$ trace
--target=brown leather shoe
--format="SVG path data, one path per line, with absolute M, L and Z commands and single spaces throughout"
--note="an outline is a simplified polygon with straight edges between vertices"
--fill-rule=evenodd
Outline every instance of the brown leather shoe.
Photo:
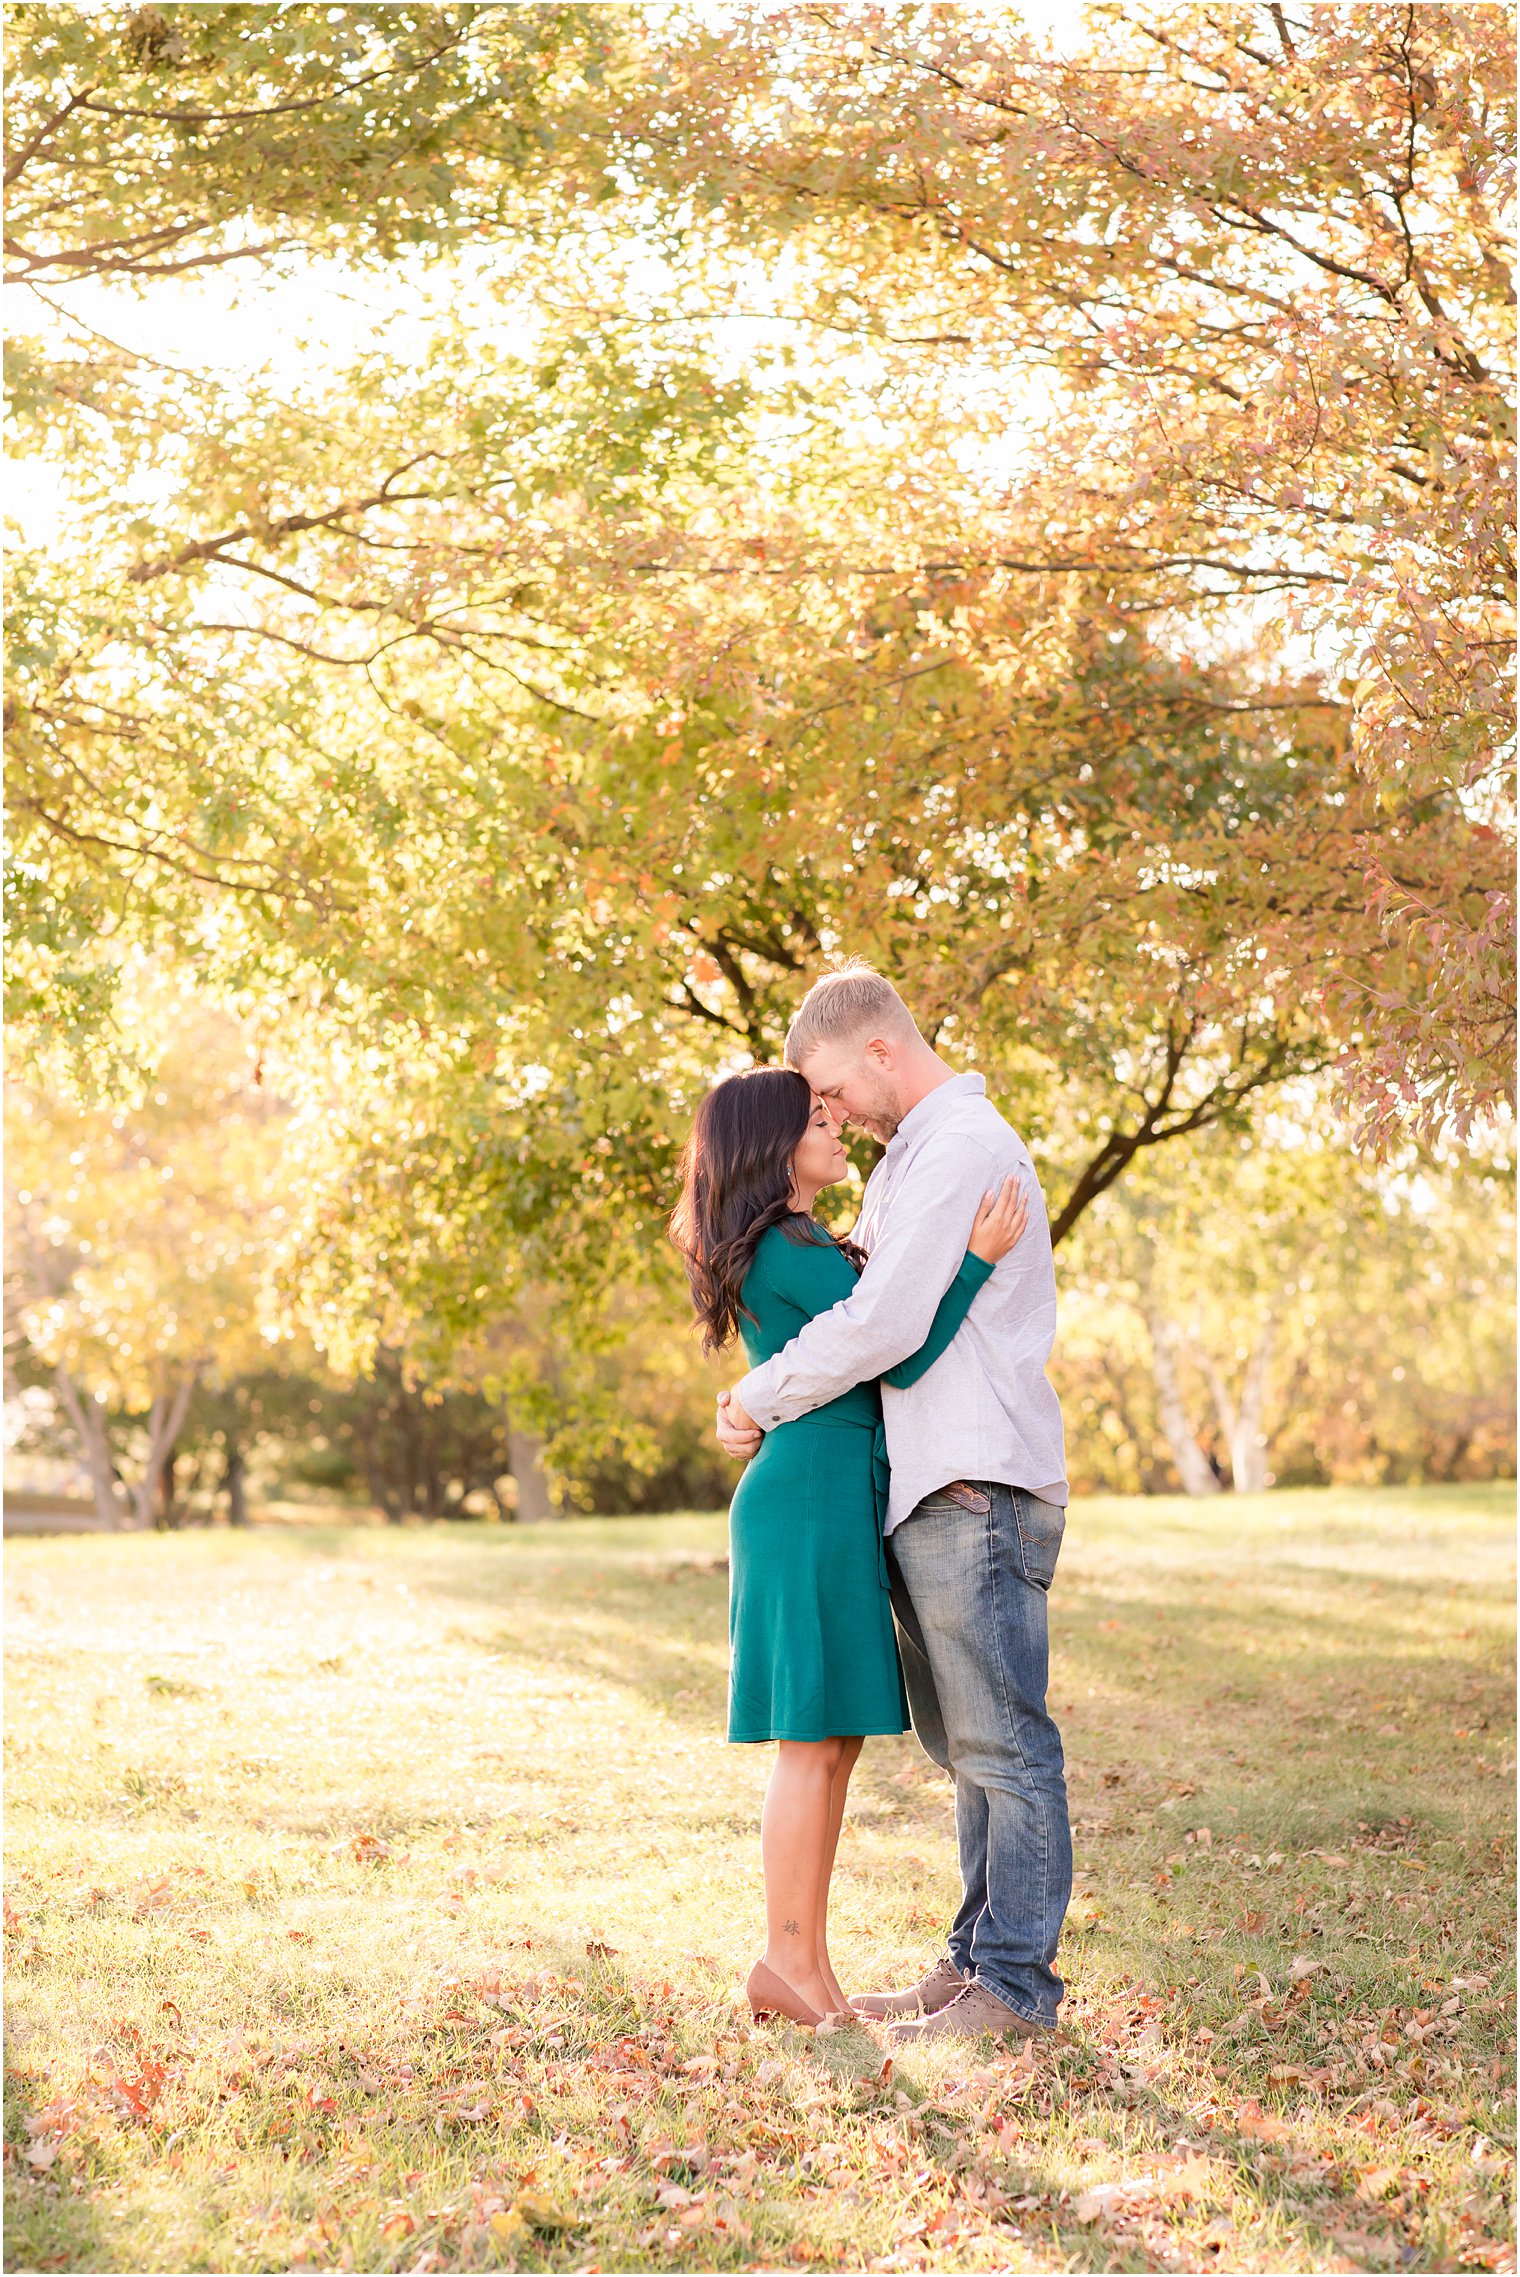
M 779 2015 L 799 2024 L 815 2026 L 823 2019 L 798 1993 L 763 1962 L 759 1960 L 750 1971 L 746 1989 L 752 2014 L 757 2021 L 772 2015 Z
M 966 1988 L 967 1981 L 949 1958 L 941 1957 L 918 1984 L 899 1992 L 852 1997 L 849 2005 L 858 2015 L 881 2019 L 904 2019 L 927 2016 L 943 2008 L 958 1997 Z
M 896 2045 L 944 2037 L 976 2037 L 990 2035 L 1010 2040 L 1047 2038 L 1052 2030 L 1036 2024 L 1001 2001 L 986 1987 L 972 1980 L 952 2001 L 918 2020 L 893 2024 L 887 2035 L 889 2044 Z

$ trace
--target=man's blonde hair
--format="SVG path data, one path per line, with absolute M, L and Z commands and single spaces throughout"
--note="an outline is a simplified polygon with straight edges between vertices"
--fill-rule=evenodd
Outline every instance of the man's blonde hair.
M 861 958 L 851 957 L 815 982 L 803 999 L 788 1029 L 784 1054 L 787 1066 L 800 1071 L 807 1055 L 824 1042 L 842 1043 L 865 1038 L 869 1034 L 919 1034 L 912 1016 L 894 986 Z

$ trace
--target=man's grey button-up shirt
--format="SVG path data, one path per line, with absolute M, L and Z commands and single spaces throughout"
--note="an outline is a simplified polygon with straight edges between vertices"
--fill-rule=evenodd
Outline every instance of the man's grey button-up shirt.
M 815 1319 L 736 1387 L 742 1406 L 765 1429 L 793 1420 L 912 1355 L 924 1342 L 940 1299 L 960 1266 L 980 1201 L 1014 1171 L 1029 1201 L 1026 1231 L 978 1294 L 960 1331 L 935 1365 L 912 1388 L 881 1387 L 892 1486 L 885 1530 L 890 1533 L 926 1495 L 959 1478 L 998 1480 L 1064 1506 L 1068 1496 L 1059 1401 L 1045 1371 L 1055 1330 L 1055 1287 L 1049 1227 L 1041 1191 L 1027 1148 L 986 1097 L 984 1077 L 963 1073 L 937 1086 L 904 1119 L 869 1180 L 855 1237 L 870 1255 L 854 1294 Z

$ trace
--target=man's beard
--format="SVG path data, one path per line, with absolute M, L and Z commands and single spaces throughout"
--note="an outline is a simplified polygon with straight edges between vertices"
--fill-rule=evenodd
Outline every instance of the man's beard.
M 887 1111 L 861 1115 L 855 1119 L 865 1131 L 883 1145 L 888 1144 L 896 1136 L 900 1120 Z

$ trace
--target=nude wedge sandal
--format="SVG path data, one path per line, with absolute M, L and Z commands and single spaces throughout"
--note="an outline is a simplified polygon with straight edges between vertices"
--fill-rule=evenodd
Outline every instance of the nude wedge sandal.
M 815 2026 L 824 2019 L 801 1996 L 762 1961 L 755 1963 L 748 1977 L 746 1988 L 752 2015 L 758 2021 L 771 2016 L 780 2016 L 802 2025 Z

